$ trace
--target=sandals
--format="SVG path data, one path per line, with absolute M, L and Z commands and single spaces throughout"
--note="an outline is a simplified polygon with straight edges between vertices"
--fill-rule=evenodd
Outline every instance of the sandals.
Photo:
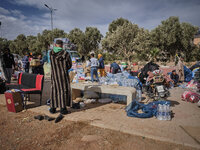
M 64 115 L 72 113 L 65 108 L 61 108 L 60 113 L 60 114 Z
M 34 119 L 38 119 L 40 121 L 44 119 L 44 116 L 40 115 L 36 116 L 34 116 Z
M 64 117 L 61 113 L 55 120 L 55 123 L 57 123 L 61 121 Z
M 55 120 L 55 118 L 47 116 L 48 115 L 43 116 L 41 115 L 37 115 L 39 116 L 34 116 L 34 119 L 38 119 L 40 121 L 46 119 L 44 120 L 50 121 Z

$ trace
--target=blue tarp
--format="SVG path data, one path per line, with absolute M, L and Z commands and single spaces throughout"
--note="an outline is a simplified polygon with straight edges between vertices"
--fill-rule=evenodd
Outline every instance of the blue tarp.
M 165 104 L 170 105 L 170 102 L 168 101 L 157 101 L 151 102 L 147 104 L 143 104 L 135 100 L 133 100 L 132 103 L 129 104 L 126 108 L 127 116 L 131 117 L 144 118 L 150 118 L 154 116 L 156 116 L 157 110 L 158 103 L 159 104 Z M 138 109 L 139 111 L 140 109 L 144 112 L 142 113 L 138 113 Z
M 137 86 L 136 84 L 135 88 L 141 90 L 142 88 L 142 82 L 140 82 L 139 78 L 138 78 L 134 76 L 129 75 L 128 78 L 129 79 L 133 79 L 138 81 Z
M 199 71 L 199 68 L 195 68 L 192 72 L 192 78 L 194 78 L 196 72 Z
M 184 70 L 185 82 L 188 82 L 192 80 L 192 71 L 188 68 L 185 66 L 184 65 Z

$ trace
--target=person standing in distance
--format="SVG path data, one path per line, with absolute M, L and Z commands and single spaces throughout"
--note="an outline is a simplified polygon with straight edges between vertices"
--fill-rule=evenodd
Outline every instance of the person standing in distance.
M 30 65 L 29 60 L 29 54 L 30 53 L 26 52 L 22 60 L 22 61 L 24 72 L 29 73 L 29 69 Z
M 91 55 L 91 59 L 90 60 L 89 65 L 91 68 L 91 81 L 94 82 L 94 74 L 95 76 L 97 81 L 99 81 L 98 75 L 97 70 L 98 72 L 99 63 L 98 59 L 94 57 L 94 56 L 93 52 Z
M 6 82 L 9 83 L 11 82 L 12 72 L 13 72 L 12 67 L 12 65 L 15 69 L 15 63 L 13 54 L 10 53 L 10 49 L 8 47 L 7 49 L 6 47 L 5 52 L 3 56 L 3 58 L 5 65 L 5 72 Z
M 182 56 L 180 56 L 178 60 L 178 63 L 176 67 L 176 71 L 179 77 L 179 80 L 180 82 L 184 82 L 185 77 L 184 74 L 184 57 Z
M 105 70 L 104 59 L 102 55 L 103 54 L 98 54 L 99 63 L 99 67 L 100 77 L 105 77 L 106 75 Z

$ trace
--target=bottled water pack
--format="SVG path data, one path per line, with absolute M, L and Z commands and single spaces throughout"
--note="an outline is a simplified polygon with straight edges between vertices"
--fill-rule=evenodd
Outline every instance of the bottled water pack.
M 157 108 L 157 119 L 160 120 L 171 120 L 171 114 L 170 105 L 166 104 L 161 105 L 160 103 Z

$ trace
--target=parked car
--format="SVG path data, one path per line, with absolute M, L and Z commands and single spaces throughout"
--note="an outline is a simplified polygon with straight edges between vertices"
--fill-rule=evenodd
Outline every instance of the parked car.
M 80 54 L 76 51 L 65 50 L 70 54 L 72 60 L 73 60 L 77 62 L 81 62 L 81 59 Z M 48 57 L 46 59 L 49 64 L 50 60 L 50 55 L 49 55 L 51 50 L 48 50 L 47 55 L 44 55 L 44 57 Z

